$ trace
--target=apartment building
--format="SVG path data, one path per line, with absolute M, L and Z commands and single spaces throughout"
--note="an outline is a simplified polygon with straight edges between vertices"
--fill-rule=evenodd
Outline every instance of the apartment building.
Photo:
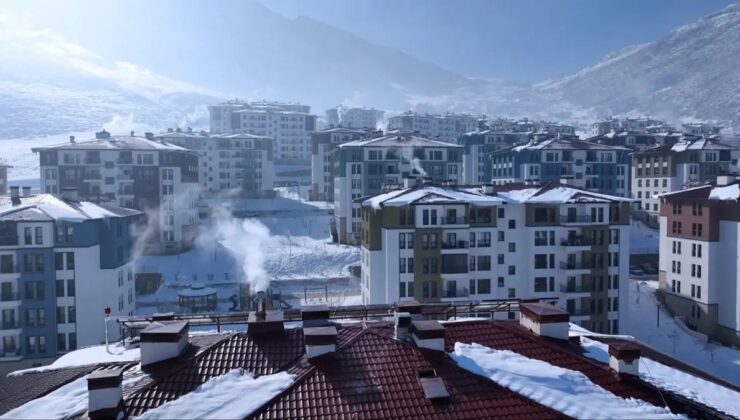
M 740 268 L 738 264 L 740 229 L 740 185 L 734 176 L 720 176 L 715 183 L 661 195 L 660 217 L 659 284 L 663 302 L 673 315 L 678 316 L 691 328 L 729 345 L 740 346 Z
M 464 134 L 458 138 L 457 143 L 464 147 L 463 152 L 463 171 L 462 182 L 469 185 L 486 183 L 490 182 L 491 165 L 491 161 L 488 155 L 491 152 L 518 144 L 530 141 L 530 135 L 525 132 L 509 132 L 498 129 L 487 128 Z
M 354 128 L 358 128 L 375 129 L 382 124 L 384 116 L 384 111 L 372 108 L 360 107 L 351 107 L 340 106 L 326 110 L 326 121 L 329 126 L 338 126 Z
M 359 244 L 360 240 L 361 210 L 361 203 L 354 200 L 361 197 L 373 195 L 390 185 L 401 186 L 406 178 L 424 177 L 436 182 L 441 182 L 450 180 L 457 183 L 461 182 L 462 164 L 462 146 L 426 138 L 409 133 L 398 133 L 375 138 L 358 140 L 339 145 L 334 154 L 333 170 L 334 174 L 334 222 L 332 226 L 332 234 L 340 243 Z
M 507 132 L 511 133 L 548 134 L 552 137 L 572 137 L 577 138 L 576 133 L 576 127 L 571 125 L 557 122 L 541 121 L 533 120 L 526 118 L 517 120 L 504 118 L 497 118 L 488 120 L 487 127 L 493 130 Z
M 616 133 L 623 132 L 642 132 L 649 133 L 670 132 L 675 131 L 673 127 L 663 121 L 645 117 L 640 118 L 609 118 L 592 123 L 591 128 L 591 136 L 600 136 L 612 132 Z
M 198 182 L 198 153 L 173 144 L 135 136 L 112 136 L 104 130 L 97 133 L 94 140 L 77 142 L 72 135 L 68 144 L 32 149 L 34 153 L 39 153 L 41 182 L 41 191 L 59 195 L 64 188 L 76 188 L 82 200 L 140 210 L 145 212 L 147 220 L 147 253 L 162 253 L 179 252 L 190 248 L 197 232 L 199 187 Z
M 0 195 L 8 195 L 8 170 L 13 167 L 7 164 L 0 160 Z
M 166 132 L 148 137 L 171 144 L 177 145 L 198 153 L 200 162 L 198 173 L 201 195 L 216 196 L 222 194 L 245 197 L 273 197 L 275 193 L 273 188 L 274 180 L 274 151 L 275 139 L 244 133 L 217 134 L 211 135 L 203 131 L 194 133 L 190 128 L 183 130 L 179 129 L 170 129 Z
M 722 127 L 717 125 L 704 123 L 687 123 L 682 125 L 682 129 L 684 134 L 697 136 L 702 136 L 706 137 L 719 135 L 721 131 Z
M 632 196 L 639 201 L 640 211 L 644 212 L 650 221 L 657 222 L 659 216 L 660 202 L 659 195 L 702 184 L 713 180 L 719 175 L 725 175 L 737 170 L 738 150 L 731 146 L 701 138 L 684 136 L 681 140 L 671 145 L 657 146 L 632 155 L 631 182 Z
M 526 182 L 543 183 L 554 181 L 560 181 L 576 187 L 600 193 L 625 197 L 629 196 L 629 149 L 563 138 L 552 138 L 540 141 L 536 135 L 529 143 L 505 148 L 491 153 L 491 180 L 495 184 Z
M 10 196 L 0 196 L 0 311 L 2 315 L 0 327 L 0 363 L 2 370 L 11 365 L 15 368 L 30 367 L 35 363 L 47 363 L 61 353 L 105 341 L 104 309 L 109 306 L 112 317 L 133 315 L 135 305 L 134 296 L 133 252 L 134 242 L 132 225 L 143 215 L 135 210 L 75 200 L 75 189 L 65 190 L 61 197 L 48 194 L 30 195 L 30 188 L 20 195 L 17 187 L 12 187 Z M 111 339 L 116 339 L 121 334 L 113 321 L 109 326 Z
M 628 148 L 634 151 L 643 151 L 655 147 L 665 145 L 672 145 L 678 142 L 684 138 L 683 134 L 679 132 L 658 132 L 636 131 L 624 131 L 616 132 L 612 131 L 607 133 L 587 138 L 587 142 L 602 144 L 610 146 L 623 147 Z
M 315 201 L 321 201 L 334 202 L 334 176 L 333 169 L 335 154 L 333 153 L 339 145 L 345 143 L 365 138 L 375 138 L 384 136 L 382 130 L 364 129 L 341 127 L 331 127 L 326 129 L 313 132 L 311 136 L 311 189 L 309 193 L 309 199 Z
M 458 137 L 466 133 L 474 131 L 478 129 L 478 118 L 472 115 L 448 113 L 442 114 L 422 114 L 411 111 L 402 114 L 388 118 L 388 131 L 396 130 L 417 132 L 421 136 L 445 142 L 454 143 Z
M 557 305 L 570 312 L 571 320 L 593 331 L 617 333 L 619 329 L 619 310 L 627 294 L 629 247 L 630 199 L 595 193 L 559 184 L 540 186 L 521 185 L 459 187 L 423 184 L 379 194 L 362 200 L 362 265 L 361 284 L 363 304 L 379 304 L 412 299 L 423 302 L 536 298 L 557 300 Z
M 252 102 L 230 101 L 209 107 L 210 115 L 210 130 L 211 134 L 236 133 L 247 133 L 275 139 L 275 161 L 302 161 L 307 162 L 310 158 L 310 133 L 316 130 L 316 116 L 310 114 L 310 106 L 306 105 L 264 101 Z

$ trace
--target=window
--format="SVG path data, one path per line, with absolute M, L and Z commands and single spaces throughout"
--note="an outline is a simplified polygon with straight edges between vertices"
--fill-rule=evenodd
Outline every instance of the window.
M 498 241 L 501 242 L 505 241 L 505 232 L 503 230 L 499 230 L 497 236 L 498 234 Z
M 497 287 L 503 288 L 504 286 L 505 288 L 505 282 L 504 277 L 498 277 L 497 282 Z
M 64 280 L 56 280 L 55 285 L 56 283 L 56 297 L 64 297 L 65 289 L 65 284 Z
M 32 228 L 30 227 L 24 227 L 24 244 L 27 245 L 32 245 Z
M 536 277 L 534 280 L 534 292 L 547 292 L 548 290 L 548 281 L 547 277 Z
M 13 255 L 1 255 L 0 258 L 0 273 L 12 273 L 15 271 L 14 266 Z
M 477 259 L 477 265 L 478 271 L 487 271 L 491 269 L 491 258 L 488 254 L 484 256 L 478 256 Z
M 508 274 L 510 275 L 514 275 L 516 274 L 516 270 L 514 265 L 509 265 L 508 268 Z
M 39 245 L 43 244 L 43 231 L 42 227 L 35 227 L 34 230 L 34 236 L 35 244 Z
M 67 252 L 66 255 L 67 270 L 74 270 L 75 268 L 75 262 L 74 253 L 72 252 Z
M 75 323 L 76 321 L 76 310 L 75 306 L 70 306 L 66 309 L 68 309 L 68 315 L 67 319 L 69 323 Z
M 508 291 L 508 298 L 515 298 L 516 294 L 516 292 L 515 288 L 509 288 Z
M 672 224 L 672 233 L 675 234 L 681 234 L 682 232 L 682 222 L 673 221 Z
M 64 352 L 67 350 L 66 341 L 66 335 L 62 333 L 58 333 L 60 334 L 57 334 L 57 348 L 59 352 Z
M 406 260 L 405 258 L 399 258 L 399 273 L 406 273 L 406 269 L 407 265 Z
M 534 263 L 535 269 L 546 269 L 548 265 L 547 266 L 548 257 L 547 259 L 547 254 L 535 254 L 534 257 Z
M 491 292 L 491 283 L 490 279 L 478 279 L 477 284 L 477 292 L 480 294 L 490 294 Z
M 73 279 L 68 279 L 67 282 L 67 296 L 72 297 L 76 296 L 75 295 L 75 280 Z
M 679 241 L 672 241 L 672 253 L 675 254 L 681 254 L 681 242 Z
M 474 256 L 470 256 L 469 259 L 469 271 L 476 271 L 476 257 Z
M 66 312 L 65 307 L 59 306 L 56 309 L 57 324 L 62 324 L 66 323 Z
M 428 249 L 429 247 L 429 235 L 427 234 L 422 234 L 421 238 L 422 248 L 424 249 Z
M 512 219 L 508 221 L 508 225 L 509 229 L 514 229 L 516 228 L 516 224 L 515 220 Z
M 501 265 L 505 264 L 505 254 L 498 254 L 497 257 L 497 262 L 500 266 Z
M 509 243 L 508 244 L 508 251 L 511 252 L 516 252 L 516 243 L 512 242 L 511 242 Z
M 692 244 L 692 257 L 702 258 L 702 244 Z
M 497 211 L 498 217 L 499 218 L 504 218 L 505 216 L 505 209 L 501 207 L 499 207 Z
M 59 252 L 55 253 L 55 269 L 58 270 L 63 270 L 64 268 L 64 254 Z
M 424 281 L 422 285 L 422 296 L 425 298 L 436 298 L 438 294 L 437 291 L 437 286 L 436 282 L 432 281 Z
M 408 258 L 407 259 L 407 272 L 410 273 L 414 273 L 414 258 L 412 257 Z

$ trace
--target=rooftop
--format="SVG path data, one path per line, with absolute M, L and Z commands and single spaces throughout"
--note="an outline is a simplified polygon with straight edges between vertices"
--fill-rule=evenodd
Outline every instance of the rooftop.
M 36 194 L 38 195 L 22 196 L 18 197 L 18 204 L 14 204 L 11 196 L 0 196 L 0 221 L 56 221 L 79 222 L 90 220 L 134 216 L 142 213 L 137 210 L 83 201 L 76 201 L 68 200 L 49 194 Z
M 188 149 L 172 144 L 160 141 L 150 140 L 145 137 L 118 135 L 105 138 L 99 138 L 92 140 L 80 142 L 62 144 L 54 146 L 35 148 L 32 149 L 33 152 L 52 150 L 98 150 L 102 151 L 107 150 L 129 150 L 152 151 L 188 151 Z
M 431 139 L 415 135 L 405 134 L 391 134 L 376 138 L 362 139 L 345 143 L 339 146 L 340 148 L 357 147 L 433 147 L 456 148 L 462 148 L 463 146 Z
M 501 149 L 492 154 L 503 154 L 513 152 L 517 152 L 537 150 L 587 150 L 618 151 L 629 151 L 629 149 L 623 147 L 619 147 L 589 142 L 581 140 L 558 138 L 551 138 L 546 140 L 538 141 L 533 140 L 527 143 L 517 145 Z

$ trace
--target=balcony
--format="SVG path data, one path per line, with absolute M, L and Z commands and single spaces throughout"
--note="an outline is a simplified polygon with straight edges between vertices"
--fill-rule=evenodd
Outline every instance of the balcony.
M 445 225 L 466 224 L 467 224 L 466 218 L 464 217 L 441 217 L 440 220 L 440 224 Z
M 593 314 L 586 310 L 582 309 L 574 309 L 572 310 L 567 310 L 571 317 L 591 317 Z
M 593 285 L 577 285 L 569 284 L 567 285 L 560 285 L 560 292 L 565 293 L 590 293 L 594 291 Z
M 561 245 L 567 247 L 588 247 L 594 245 L 593 241 L 587 239 L 583 237 L 572 237 L 561 241 Z
M 443 274 L 451 274 L 464 273 L 468 273 L 468 266 L 467 264 L 461 265 L 443 265 L 441 272 Z
M 469 292 L 467 288 L 459 288 L 455 289 L 444 289 L 442 293 L 442 298 L 465 298 L 469 297 Z
M 592 223 L 591 215 L 560 215 L 560 224 L 588 224 Z
M 0 296 L 0 302 L 4 302 L 17 301 L 21 300 L 20 293 L 16 292 L 11 292 L 9 293 L 1 293 Z
M 4 322 L 0 322 L 0 330 L 9 330 L 20 329 L 20 325 L 18 321 L 2 321 Z
M 593 267 L 582 262 L 561 262 L 560 264 L 560 268 L 564 270 L 589 270 Z
M 458 241 L 450 242 L 442 242 L 442 249 L 467 249 L 469 246 L 469 241 L 459 240 Z

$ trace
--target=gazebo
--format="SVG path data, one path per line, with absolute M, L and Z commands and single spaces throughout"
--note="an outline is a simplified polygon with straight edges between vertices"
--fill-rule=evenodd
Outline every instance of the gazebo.
M 179 305 L 183 312 L 190 312 L 213 311 L 217 309 L 217 290 L 209 287 L 205 287 L 202 285 L 191 284 L 187 289 L 183 289 L 178 293 Z

